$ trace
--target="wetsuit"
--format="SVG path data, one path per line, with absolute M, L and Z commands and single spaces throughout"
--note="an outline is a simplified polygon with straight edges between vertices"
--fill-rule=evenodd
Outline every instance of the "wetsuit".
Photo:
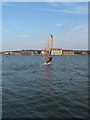
M 45 62 L 47 63 L 51 61 L 52 59 L 52 57 L 50 57 L 49 61 Z

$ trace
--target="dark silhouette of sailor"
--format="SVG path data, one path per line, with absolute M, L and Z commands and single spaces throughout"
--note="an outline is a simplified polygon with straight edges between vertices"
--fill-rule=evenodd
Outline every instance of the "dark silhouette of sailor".
M 51 61 L 52 59 L 52 57 L 50 57 L 49 61 L 45 62 L 47 63 Z

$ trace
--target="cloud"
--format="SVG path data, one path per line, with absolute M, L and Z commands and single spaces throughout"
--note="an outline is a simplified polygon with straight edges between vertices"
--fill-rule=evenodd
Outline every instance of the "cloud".
M 88 4 L 86 5 L 81 5 L 83 6 L 79 5 L 75 5 L 72 7 L 73 11 L 75 11 L 81 13 L 88 13 Z
M 79 10 L 80 11 L 76 10 L 78 11 L 74 10 L 61 10 L 49 9 L 38 9 L 41 10 L 53 12 L 64 13 L 77 14 L 88 14 L 88 12 L 84 11 L 86 12 L 83 12 Z
M 48 2 L 46 1 L 50 6 L 55 7 L 59 6 L 59 4 L 64 4 L 62 5 L 64 5 L 66 9 L 58 9 L 59 10 L 55 9 L 57 10 L 53 9 L 46 9 L 48 8 L 45 9 L 41 8 L 43 9 L 37 8 L 35 9 L 41 10 L 53 12 L 63 13 L 76 14 L 88 14 L 88 5 L 78 5 L 78 3 L 74 2 L 76 3 L 72 2 L 68 2 L 62 1 L 64 2 L 60 3 L 60 1 L 58 2 L 54 0 L 48 0 Z M 21 6 L 19 6 L 14 3 L 14 4 L 9 3 L 7 2 L 3 2 L 3 4 L 1 5 L 5 6 L 18 7 L 23 7 L 24 9 L 24 6 L 19 5 Z M 68 0 L 66 0 L 66 1 L 67 1 Z M 66 8 L 66 7 L 67 7 L 68 8 Z
M 2 6 L 14 7 L 19 7 L 21 6 L 17 6 L 14 2 L 14 4 L 7 2 L 2 2 Z
M 59 23 L 56 24 L 57 27 L 61 27 L 63 25 Z
M 69 34 L 78 33 L 88 33 L 88 25 L 79 25 L 77 26 L 76 26 L 70 29 Z
M 28 35 L 24 34 L 19 37 L 23 38 L 28 38 L 30 36 Z
M 75 2 L 76 3 L 70 2 L 61 2 L 63 3 L 57 2 L 49 2 L 50 5 L 53 6 L 55 5 L 56 7 L 60 5 L 62 5 L 64 9 L 55 9 L 45 8 L 47 9 L 43 8 L 42 9 L 38 8 L 40 10 L 41 10 L 53 12 L 59 13 L 63 13 L 76 14 L 88 14 L 88 3 L 84 4 L 80 4 Z M 58 8 L 60 8 L 59 6 Z
M 58 6 L 58 2 L 48 2 L 46 3 L 53 7 L 57 7 Z

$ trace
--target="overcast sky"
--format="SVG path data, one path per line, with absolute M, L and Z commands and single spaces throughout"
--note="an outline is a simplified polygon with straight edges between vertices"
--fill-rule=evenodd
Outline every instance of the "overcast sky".
M 3 44 L 2 49 L 3 51 L 7 50 L 11 50 L 30 49 L 43 49 L 47 36 L 51 33 L 54 37 L 54 48 L 71 49 L 88 49 L 88 3 L 76 2 L 70 3 L 69 1 L 68 3 L 62 2 L 19 2 L 15 2 L 9 3 L 3 2 L 2 5 L 2 40 Z

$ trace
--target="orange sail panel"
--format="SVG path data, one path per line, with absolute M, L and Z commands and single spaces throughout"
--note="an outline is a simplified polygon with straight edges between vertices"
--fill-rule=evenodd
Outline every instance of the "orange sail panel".
M 50 33 L 47 38 L 46 43 L 44 48 L 42 57 L 45 62 L 49 62 L 49 61 L 53 47 L 53 37 Z

